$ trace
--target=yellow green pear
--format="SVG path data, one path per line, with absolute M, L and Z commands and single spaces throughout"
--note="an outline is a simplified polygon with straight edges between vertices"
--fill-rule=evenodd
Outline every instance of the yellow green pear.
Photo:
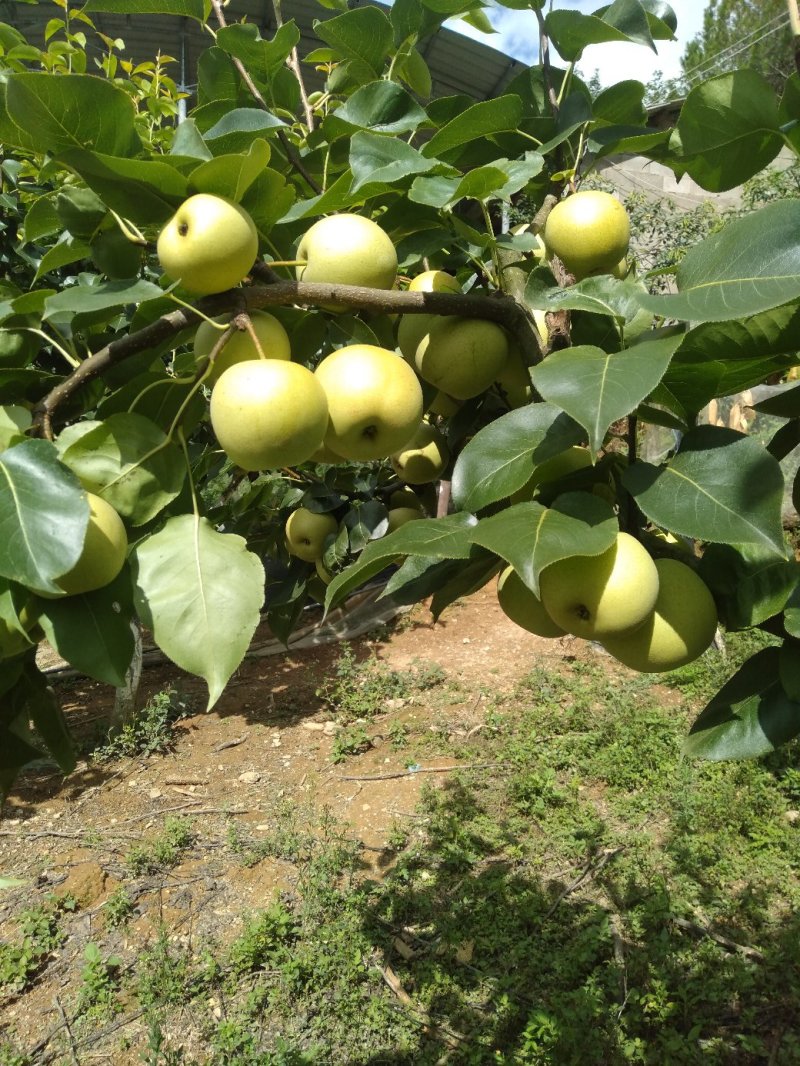
M 115 579 L 121 570 L 127 556 L 128 540 L 124 524 L 115 509 L 102 498 L 92 493 L 87 493 L 90 512 L 82 552 L 76 564 L 65 574 L 56 579 L 56 583 L 68 595 L 76 595 L 96 590 L 105 586 Z
M 408 485 L 404 485 L 402 488 L 394 490 L 389 497 L 388 504 L 389 508 L 413 508 L 421 512 L 424 512 L 424 506 L 422 501 L 415 491 Z
M 416 508 L 407 506 L 390 508 L 387 515 L 388 519 L 387 535 L 397 529 L 409 522 L 425 518 L 420 510 Z
M 223 372 L 212 390 L 210 404 L 211 425 L 220 445 L 233 463 L 249 471 L 272 469 L 299 464 L 308 460 L 321 445 L 328 425 L 328 409 L 326 395 L 315 375 L 303 365 L 284 360 L 268 359 L 236 363 Z
M 634 629 L 645 621 L 654 609 L 659 590 L 659 575 L 654 562 L 641 543 L 629 534 L 621 531 L 610 548 L 597 556 L 572 556 L 551 564 L 542 571 L 539 584 L 542 603 L 555 623 L 568 632 L 585 639 L 604 641 L 608 638 Z
M 285 543 L 289 554 L 308 562 L 314 562 L 323 556 L 326 539 L 337 531 L 338 523 L 335 517 L 330 514 L 313 512 L 305 507 L 299 507 L 290 514 L 285 524 Z
M 400 350 L 407 361 L 413 365 L 418 345 L 438 316 L 422 314 L 404 314 L 398 323 L 397 342 Z M 419 292 L 447 292 L 460 293 L 462 290 L 456 278 L 442 270 L 428 270 L 414 277 L 409 284 L 408 291 Z
M 718 619 L 715 603 L 709 589 L 691 567 L 677 560 L 662 557 L 654 562 L 659 578 L 659 592 L 653 611 L 641 626 L 631 632 L 603 639 L 603 646 L 617 659 L 631 669 L 642 672 L 663 672 L 685 665 L 697 659 L 710 645 L 717 629 Z
M 456 399 L 463 400 L 479 395 L 491 387 L 506 363 L 509 348 L 507 335 L 501 327 L 490 321 L 442 316 L 433 323 L 416 348 L 414 364 L 421 378 Z
M 508 357 L 495 382 L 495 386 L 507 402 L 511 410 L 516 409 L 530 402 L 532 395 L 532 385 L 529 371 L 523 360 L 518 347 L 515 342 L 509 342 L 509 348 Z
M 391 464 L 398 477 L 407 484 L 418 485 L 429 483 L 438 480 L 449 462 L 449 452 L 445 438 L 442 432 L 428 422 L 422 421 L 410 441 L 398 452 L 391 456 Z
M 355 344 L 338 349 L 322 360 L 314 373 L 327 398 L 329 420 L 324 443 L 335 453 L 347 459 L 363 461 L 386 458 L 403 447 L 414 434 L 422 418 L 423 398 L 420 382 L 411 367 L 395 353 L 375 345 Z
M 214 363 L 204 382 L 212 386 L 225 370 L 236 363 L 262 358 L 276 359 L 291 360 L 290 338 L 285 329 L 275 316 L 263 311 L 257 310 L 249 312 L 252 327 L 261 348 L 260 353 L 248 329 L 237 329 L 230 337 L 214 359 Z M 197 329 L 194 340 L 194 355 L 198 365 L 210 355 L 221 336 L 221 331 L 209 322 L 204 321 Z M 232 315 L 224 315 L 214 321 L 224 325 L 230 322 Z
M 162 230 L 157 240 L 157 254 L 164 272 L 170 280 L 180 282 L 184 288 L 197 295 L 206 295 L 224 291 L 238 284 L 250 271 L 258 252 L 258 232 L 249 214 L 237 204 L 218 196 L 201 193 L 190 197 L 181 205 Z
M 397 255 L 392 240 L 377 223 L 361 215 L 343 213 L 326 216 L 314 223 L 302 238 L 298 246 L 296 276 L 299 281 L 359 286 L 382 289 L 393 289 L 397 271 Z M 344 305 L 326 305 L 331 310 L 343 310 Z
M 630 240 L 630 223 L 626 209 L 612 194 L 598 190 L 585 190 L 569 195 L 552 209 L 546 220 L 543 236 L 549 254 L 555 254 L 563 263 L 566 269 L 579 280 L 590 275 L 614 271 L 627 254 Z
M 512 566 L 508 566 L 500 573 L 497 584 L 497 596 L 499 605 L 506 616 L 516 624 L 530 632 L 543 637 L 551 638 L 563 635 L 565 631 L 552 620 L 540 600 L 525 584 Z

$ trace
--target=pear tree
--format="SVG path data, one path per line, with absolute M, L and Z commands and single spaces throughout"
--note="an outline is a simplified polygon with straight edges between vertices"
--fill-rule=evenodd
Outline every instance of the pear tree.
M 424 45 L 448 17 L 482 20 L 476 0 L 397 0 L 391 8 L 321 2 L 314 51 L 299 55 L 300 29 L 287 17 L 271 37 L 247 21 L 233 23 L 220 0 L 91 0 L 77 13 L 58 2 L 43 47 L 0 22 L 0 139 L 2 186 L 0 313 L 0 794 L 7 794 L 20 767 L 47 754 L 67 773 L 76 763 L 70 727 L 35 657 L 43 638 L 78 671 L 122 689 L 141 626 L 174 664 L 206 680 L 210 709 L 245 654 L 261 619 L 287 641 L 309 601 L 330 610 L 379 573 L 398 604 L 430 597 L 433 615 L 500 577 L 500 602 L 521 624 L 557 639 L 564 629 L 602 640 L 635 670 L 662 670 L 702 654 L 715 631 L 759 629 L 772 638 L 738 671 L 728 671 L 684 742 L 689 754 L 714 759 L 761 755 L 800 734 L 800 565 L 785 520 L 800 498 L 798 475 L 787 484 L 785 459 L 800 443 L 800 386 L 787 384 L 756 406 L 781 422 L 768 440 L 702 421 L 701 412 L 716 398 L 785 379 L 800 350 L 800 202 L 772 201 L 687 249 L 665 286 L 630 270 L 626 215 L 616 198 L 589 194 L 592 174 L 605 159 L 625 152 L 654 159 L 712 193 L 732 189 L 769 166 L 783 149 L 800 155 L 800 75 L 792 74 L 779 91 L 752 69 L 731 70 L 692 87 L 672 129 L 648 126 L 643 84 L 631 79 L 594 94 L 577 73 L 586 48 L 620 40 L 655 51 L 677 28 L 673 10 L 661 0 L 622 0 L 588 14 L 536 0 L 498 0 L 533 13 L 541 56 L 492 99 L 433 98 Z M 91 19 L 101 11 L 153 22 L 176 13 L 211 30 L 193 102 L 176 86 L 169 57 L 133 64 L 122 40 L 99 36 Z M 439 497 L 426 482 L 410 493 L 396 467 L 419 433 L 436 442 Z M 644 459 L 640 444 L 650 427 L 660 427 L 673 443 L 658 462 Z M 536 207 L 526 224 L 507 228 L 510 207 L 521 198 Z M 612 615 L 601 629 L 589 624 L 594 607 Z M 310 74 L 325 84 L 309 93 Z

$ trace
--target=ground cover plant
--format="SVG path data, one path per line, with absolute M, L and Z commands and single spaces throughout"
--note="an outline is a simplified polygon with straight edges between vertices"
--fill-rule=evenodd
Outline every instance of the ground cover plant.
M 729 633 L 761 626 L 779 638 L 728 676 L 691 726 L 685 749 L 715 759 L 767 753 L 799 733 L 798 568 L 781 521 L 799 484 L 787 485 L 780 463 L 796 445 L 800 391 L 789 388 L 758 407 L 785 420 L 768 442 L 697 420 L 707 402 L 764 381 L 779 382 L 797 360 L 797 201 L 769 202 L 690 247 L 675 268 L 673 293 L 651 294 L 626 259 L 630 221 L 613 196 L 583 186 L 598 162 L 620 151 L 648 155 L 716 192 L 757 176 L 785 148 L 797 152 L 797 74 L 778 92 L 753 69 L 726 72 L 692 88 L 671 131 L 647 126 L 642 84 L 629 81 L 592 95 L 575 71 L 586 46 L 622 40 L 653 48 L 673 35 L 675 13 L 657 0 L 620 0 L 589 15 L 529 1 L 541 29 L 541 62 L 517 76 L 496 100 L 433 99 L 421 47 L 448 15 L 480 20 L 474 3 L 404 0 L 391 8 L 336 9 L 315 24 L 319 47 L 300 58 L 297 26 L 287 19 L 270 39 L 246 22 L 230 24 L 221 4 L 93 0 L 80 12 L 58 3 L 42 47 L 1 26 L 3 197 L 0 387 L 0 696 L 0 780 L 7 793 L 19 768 L 47 753 L 66 771 L 76 764 L 71 730 L 34 658 L 44 637 L 74 668 L 121 688 L 143 624 L 175 665 L 206 680 L 211 708 L 243 658 L 263 611 L 274 633 L 286 639 L 311 599 L 333 608 L 371 577 L 392 568 L 386 594 L 405 604 L 430 596 L 434 617 L 511 567 L 515 619 L 524 627 L 600 641 L 620 660 L 643 672 L 669 670 L 700 656 L 720 623 Z M 177 11 L 212 31 L 186 115 L 166 57 L 133 67 L 121 41 L 96 36 L 91 14 L 108 10 L 149 18 Z M 648 424 L 672 431 L 675 445 L 659 464 L 642 461 L 637 445 Z M 522 230 L 504 231 L 504 208 L 521 194 L 537 209 Z M 315 67 L 326 76 L 323 92 L 306 93 L 302 70 Z
M 14 869 L 23 884 L 3 893 L 0 1061 L 17 1066 L 103 1057 L 110 1061 L 251 1066 L 266 1063 L 476 1063 L 566 1064 L 794 1062 L 797 1057 L 799 872 L 796 843 L 800 792 L 794 744 L 760 759 L 721 764 L 682 757 L 679 740 L 718 676 L 718 652 L 692 665 L 690 696 L 616 666 L 608 655 L 576 653 L 577 641 L 556 656 L 522 664 L 509 685 L 489 684 L 478 711 L 473 687 L 440 665 L 441 683 L 422 696 L 409 673 L 406 689 L 391 688 L 413 713 L 401 745 L 336 758 L 335 738 L 284 725 L 273 777 L 255 783 L 244 798 L 253 818 L 243 818 L 225 774 L 198 803 L 211 812 L 160 813 L 182 797 L 149 799 L 153 786 L 181 767 L 196 773 L 204 763 L 190 757 L 213 718 L 198 716 L 172 747 L 142 757 L 140 788 L 130 789 L 128 757 L 105 764 L 129 798 L 122 813 L 108 787 L 79 811 L 67 800 L 56 819 L 6 825 L 18 838 Z M 332 805 L 325 790 L 304 792 L 302 773 L 280 766 L 279 751 L 307 756 L 310 735 L 325 738 L 309 761 L 313 781 L 338 780 L 355 802 Z M 376 803 L 384 785 L 391 810 L 376 836 L 353 830 L 352 808 Z M 401 676 L 412 631 L 394 633 L 380 644 L 383 676 Z M 343 654 L 339 672 L 376 686 L 374 652 L 357 645 Z M 500 676 L 512 626 L 493 605 L 497 636 L 488 677 Z M 478 606 L 460 608 L 463 633 L 485 627 L 492 608 L 484 594 Z M 735 635 L 728 650 L 734 668 L 755 650 Z M 390 708 L 368 719 L 370 735 L 385 732 L 395 713 Z M 74 865 L 104 870 L 91 896 Z M 408 778 L 407 766 L 451 765 L 451 771 Z M 48 856 L 47 827 L 62 835 Z M 333 709 L 327 701 L 312 716 L 327 719 Z M 81 850 L 62 853 L 70 832 Z M 140 819 L 112 823 L 111 811 Z M 305 668 L 325 675 L 309 655 Z

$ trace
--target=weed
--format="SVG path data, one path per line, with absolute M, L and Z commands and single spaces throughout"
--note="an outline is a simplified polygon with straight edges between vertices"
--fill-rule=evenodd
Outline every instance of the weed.
M 297 924 L 294 915 L 280 901 L 276 901 L 263 911 L 247 919 L 243 932 L 230 946 L 229 955 L 229 969 L 235 975 L 239 976 L 268 968 L 286 961 L 289 947 L 297 937 Z
M 133 846 L 126 857 L 126 864 L 133 876 L 141 876 L 158 872 L 176 865 L 184 852 L 194 843 L 196 837 L 189 819 L 177 817 L 166 817 L 162 833 L 149 842 Z
M 104 905 L 105 921 L 110 928 L 116 928 L 127 923 L 133 913 L 133 903 L 124 886 L 120 886 L 107 900 Z
M 21 912 L 18 921 L 22 941 L 18 944 L 0 943 L 0 989 L 8 993 L 18 993 L 29 987 L 46 965 L 50 955 L 61 945 L 65 935 L 59 923 L 59 905 L 55 900 L 50 899 L 43 905 L 38 905 Z
M 13 1044 L 9 1038 L 0 1036 L 0 1066 L 32 1066 L 32 1061 L 28 1055 Z
M 104 960 L 99 947 L 94 943 L 88 943 L 84 950 L 85 965 L 82 971 L 82 982 L 78 995 L 77 1013 L 81 1015 L 102 1018 L 115 1014 L 120 1005 L 117 996 L 121 959 L 113 954 Z
M 166 930 L 162 926 L 153 945 L 141 953 L 137 991 L 140 1005 L 146 1008 L 180 1004 L 188 1001 L 191 997 L 192 976 L 190 962 L 185 951 L 178 946 L 171 944 Z
M 446 674 L 438 664 L 415 662 L 408 671 L 393 670 L 373 653 L 365 660 L 359 661 L 350 644 L 343 642 L 339 656 L 330 673 L 316 693 L 340 720 L 346 722 L 373 718 L 386 710 L 387 701 L 403 698 L 416 691 L 426 691 L 445 682 Z
M 337 733 L 334 738 L 331 750 L 331 762 L 336 763 L 344 761 L 347 757 L 363 753 L 370 749 L 371 741 L 363 726 L 352 726 Z
M 192 712 L 192 700 L 171 686 L 152 696 L 141 711 L 114 736 L 109 736 L 105 744 L 96 748 L 92 753 L 92 758 L 99 762 L 172 751 L 174 744 L 174 723 Z

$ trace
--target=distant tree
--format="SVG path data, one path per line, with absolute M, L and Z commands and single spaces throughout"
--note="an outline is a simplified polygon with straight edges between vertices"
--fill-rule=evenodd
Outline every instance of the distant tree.
M 709 0 L 704 16 L 702 31 L 687 45 L 682 60 L 683 78 L 686 90 L 712 75 L 743 67 L 751 67 L 758 70 L 779 92 L 794 68 L 792 44 L 786 0 Z

